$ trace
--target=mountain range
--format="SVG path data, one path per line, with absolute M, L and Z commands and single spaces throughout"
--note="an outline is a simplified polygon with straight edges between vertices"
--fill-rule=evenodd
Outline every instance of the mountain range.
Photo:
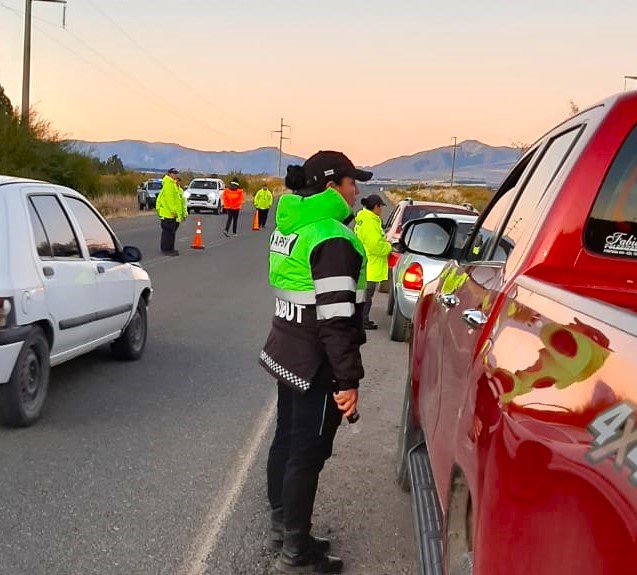
M 276 174 L 278 162 L 278 149 L 270 147 L 241 152 L 220 152 L 196 150 L 173 144 L 126 140 L 106 142 L 91 142 L 76 140 L 69 142 L 75 149 L 103 160 L 117 154 L 127 168 L 139 170 L 158 171 L 171 167 L 205 173 L 227 174 L 233 171 L 256 174 L 265 173 Z M 483 183 L 489 185 L 498 185 L 520 155 L 519 150 L 511 147 L 495 147 L 473 140 L 466 140 L 456 147 L 455 178 L 457 182 Z M 449 181 L 453 160 L 453 146 L 448 146 L 391 159 L 367 168 L 374 172 L 374 180 L 392 180 L 442 182 Z M 303 163 L 303 158 L 283 153 L 282 162 L 283 173 L 288 164 Z
M 520 150 L 512 147 L 495 147 L 473 140 L 468 140 L 458 144 L 456 149 L 455 168 L 455 182 L 484 183 L 488 185 L 499 185 L 510 169 L 520 156 Z M 453 162 L 453 146 L 448 146 L 391 159 L 369 168 L 374 174 L 374 179 L 409 180 L 432 182 L 449 181 Z

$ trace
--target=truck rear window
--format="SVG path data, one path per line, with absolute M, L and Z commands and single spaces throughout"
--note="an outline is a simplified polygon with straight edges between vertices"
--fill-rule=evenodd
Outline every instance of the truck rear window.
M 403 225 L 412 220 L 422 218 L 432 213 L 443 214 L 471 214 L 468 210 L 460 206 L 456 208 L 449 206 L 434 207 L 430 206 L 420 206 L 416 205 L 406 207 L 404 211 L 402 221 Z
M 590 251 L 608 256 L 637 259 L 637 127 L 635 127 L 623 144 L 612 164 L 602 185 L 586 226 L 584 236 L 585 245 Z

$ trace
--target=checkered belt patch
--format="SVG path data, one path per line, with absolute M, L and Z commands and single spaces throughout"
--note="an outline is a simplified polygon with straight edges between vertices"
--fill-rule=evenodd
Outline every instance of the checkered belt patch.
M 276 377 L 282 380 L 296 388 L 300 391 L 305 392 L 310 389 L 311 383 L 299 377 L 279 364 L 264 351 L 262 351 L 260 355 L 260 359 L 264 366 Z

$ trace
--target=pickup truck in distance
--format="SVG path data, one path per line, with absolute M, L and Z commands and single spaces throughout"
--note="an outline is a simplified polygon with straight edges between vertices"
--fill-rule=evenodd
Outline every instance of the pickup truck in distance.
M 636 92 L 612 97 L 564 122 L 539 140 L 519 160 L 476 223 L 461 252 L 451 259 L 437 280 L 424 286 L 416 305 L 396 469 L 399 485 L 411 490 L 421 575 L 596 575 L 637 573 L 637 100 Z M 431 228 L 402 237 L 422 237 L 424 231 L 436 238 L 431 256 L 444 257 L 454 242 L 455 222 L 445 217 L 408 223 Z M 403 249 L 421 253 L 405 239 Z

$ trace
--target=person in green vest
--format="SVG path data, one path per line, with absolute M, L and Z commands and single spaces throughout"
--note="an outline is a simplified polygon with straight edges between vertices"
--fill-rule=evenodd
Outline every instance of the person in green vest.
M 183 196 L 183 192 L 178 184 L 179 172 L 174 168 L 170 168 L 162 180 L 162 187 L 156 201 L 156 211 L 160 219 L 162 232 L 160 246 L 163 255 L 176 256 L 180 254 L 175 248 L 175 241 L 176 233 L 181 221 L 185 220 L 187 216 L 186 204 Z
M 313 509 L 320 471 L 331 454 L 334 438 L 343 416 L 353 423 L 357 417 L 358 387 L 364 375 L 360 347 L 366 340 L 362 322 L 366 283 L 366 260 L 364 247 L 346 224 L 352 217 L 352 210 L 357 192 L 356 180 L 367 181 L 373 174 L 356 168 L 343 153 L 322 151 L 309 158 L 303 166 L 289 166 L 285 185 L 295 193 L 281 196 L 276 213 L 276 228 L 271 237 L 269 256 L 269 280 L 275 296 L 275 312 L 270 333 L 260 355 L 260 363 L 278 382 L 277 426 L 269 454 L 267 469 L 268 495 L 272 513 L 271 538 L 272 547 L 280 552 L 274 567 L 282 573 L 340 573 L 344 562 L 329 555 L 330 541 L 311 536 Z
M 388 278 L 388 257 L 392 249 L 383 232 L 381 218 L 382 207 L 386 205 L 378 194 L 372 194 L 360 201 L 364 208 L 357 213 L 354 232 L 361 241 L 365 248 L 367 259 L 367 286 L 366 301 L 364 311 L 364 327 L 368 330 L 376 330 L 379 326 L 370 320 L 369 316 L 371 309 L 373 296 L 379 283 Z
M 265 182 L 260 190 L 254 195 L 254 204 L 255 208 L 258 212 L 258 217 L 259 229 L 264 229 L 267 223 L 269 211 L 273 203 L 273 194 L 268 188 Z

